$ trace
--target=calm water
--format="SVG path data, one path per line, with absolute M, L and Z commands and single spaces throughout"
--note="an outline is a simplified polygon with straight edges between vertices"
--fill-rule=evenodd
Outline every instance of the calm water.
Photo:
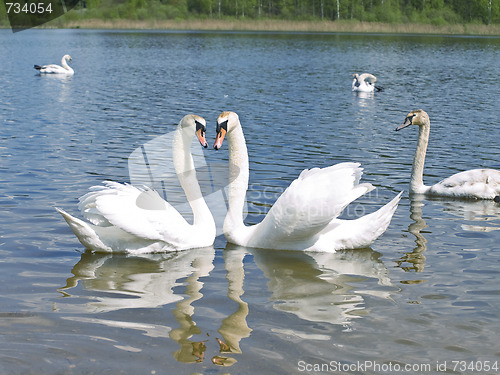
M 222 109 L 238 111 L 247 138 L 251 171 L 247 223 L 257 223 L 282 190 L 304 169 L 347 161 L 360 161 L 365 169 L 364 180 L 376 185 L 378 189 L 346 209 L 345 217 L 354 217 L 379 207 L 401 190 L 407 190 L 417 130 L 394 131 L 410 110 L 421 107 L 431 115 L 432 129 L 424 179 L 430 184 L 455 172 L 476 167 L 500 168 L 499 107 L 500 39 L 448 37 L 142 32 L 72 31 L 27 31 L 15 34 L 0 29 L 0 374 L 211 374 L 388 373 L 388 366 L 414 365 L 412 373 L 500 373 L 500 369 L 485 371 L 487 363 L 500 365 L 500 205 L 492 202 L 467 202 L 444 199 L 410 200 L 406 192 L 387 232 L 368 249 L 326 254 L 256 250 L 229 246 L 221 235 L 212 249 L 140 257 L 86 253 L 55 209 L 55 205 L 77 215 L 77 199 L 90 187 L 107 179 L 129 182 L 128 157 L 135 149 L 173 130 L 182 116 L 190 112 L 204 116 L 209 123 L 208 140 L 213 143 L 216 118 Z M 376 74 L 386 91 L 362 98 L 350 92 L 351 73 L 366 71 Z M 32 64 L 57 63 L 65 53 L 71 53 L 76 74 L 68 79 L 36 76 Z M 203 150 L 207 161 L 227 162 L 227 145 L 222 151 Z M 232 353 L 223 352 L 217 338 L 232 346 Z M 367 367 L 344 367 L 366 361 Z

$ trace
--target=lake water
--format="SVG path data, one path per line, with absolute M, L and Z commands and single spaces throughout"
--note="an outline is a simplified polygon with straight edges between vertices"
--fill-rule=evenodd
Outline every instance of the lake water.
M 429 185 L 458 171 L 480 167 L 500 169 L 499 104 L 500 38 L 424 36 L 100 31 L 68 30 L 30 30 L 14 34 L 9 29 L 0 31 L 0 374 L 269 374 L 332 373 L 379 374 L 408 369 L 415 373 L 500 373 L 500 204 L 446 199 L 409 199 L 408 184 L 417 135 L 416 128 L 393 132 L 411 109 L 422 108 L 430 114 L 432 127 L 424 179 Z M 247 223 L 258 223 L 279 194 L 303 169 L 357 160 L 365 167 L 363 180 L 374 184 L 378 189 L 352 204 L 343 215 L 350 218 L 377 209 L 402 190 L 406 191 L 387 232 L 368 249 L 325 254 L 247 249 L 228 245 L 220 235 L 211 249 L 145 256 L 106 255 L 86 252 L 53 207 L 60 207 L 79 217 L 78 198 L 103 180 L 131 181 L 127 160 L 133 151 L 172 131 L 184 114 L 195 113 L 208 119 L 208 143 L 213 144 L 216 118 L 223 109 L 238 112 L 246 135 L 250 159 L 250 184 Z M 33 64 L 58 63 L 65 53 L 72 54 L 75 76 L 66 78 L 36 76 Z M 350 92 L 352 72 L 373 72 L 385 91 L 363 97 Z M 221 151 L 202 150 L 207 162 L 227 163 L 227 143 Z M 232 347 L 228 353 L 217 339 Z

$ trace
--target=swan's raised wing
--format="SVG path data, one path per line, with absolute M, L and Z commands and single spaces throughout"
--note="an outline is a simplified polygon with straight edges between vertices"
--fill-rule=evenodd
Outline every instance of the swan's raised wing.
M 359 76 L 359 81 L 365 81 L 373 85 L 376 82 L 377 78 L 373 75 L 369 73 L 364 73 Z
M 146 239 L 173 242 L 182 237 L 190 226 L 178 211 L 167 202 L 160 197 L 156 191 L 146 188 L 140 189 L 131 185 L 107 181 L 104 186 L 92 187 L 90 192 L 80 198 L 79 208 L 86 219 L 97 226 L 115 226 L 133 235 Z
M 369 183 L 359 184 L 362 174 L 362 169 L 358 163 L 341 163 L 327 168 L 316 168 L 309 170 L 304 170 L 300 175 L 285 191 L 277 200 L 266 217 L 260 225 L 263 229 L 272 231 L 274 238 L 283 238 L 283 240 L 299 240 L 303 238 L 308 238 L 319 232 L 341 213 L 347 205 L 365 193 L 375 188 Z

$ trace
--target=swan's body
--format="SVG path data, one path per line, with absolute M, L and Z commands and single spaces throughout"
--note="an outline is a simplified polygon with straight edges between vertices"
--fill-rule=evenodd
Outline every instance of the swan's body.
M 62 215 L 80 241 L 86 248 L 97 251 L 112 252 L 144 253 L 182 250 L 211 246 L 214 241 L 216 232 L 214 219 L 202 196 L 190 150 L 191 142 L 195 132 L 203 146 L 207 146 L 204 136 L 206 127 L 204 118 L 194 115 L 187 115 L 181 121 L 176 131 L 173 143 L 174 166 L 187 199 L 193 211 L 193 224 L 189 224 L 176 209 L 160 197 L 156 191 L 146 188 L 138 188 L 131 185 L 107 181 L 103 186 L 93 186 L 90 192 L 80 198 L 79 208 L 83 215 L 89 222 L 73 217 L 61 209 L 57 209 Z
M 453 175 L 432 186 L 426 186 L 423 182 L 423 171 L 430 130 L 430 120 L 428 114 L 424 111 L 420 109 L 410 112 L 407 116 L 403 124 L 399 126 L 396 130 L 400 130 L 410 125 L 419 125 L 419 136 L 412 169 L 410 187 L 410 193 L 473 199 L 493 199 L 498 200 L 500 195 L 500 171 L 492 169 L 475 169 L 462 172 Z
M 354 220 L 341 220 L 337 218 L 346 206 L 351 202 L 375 187 L 368 183 L 359 184 L 362 173 L 358 163 L 343 163 L 322 169 L 318 168 L 303 171 L 300 175 L 277 200 L 262 222 L 252 226 L 246 226 L 243 221 L 242 211 L 244 206 L 249 176 L 249 163 L 245 140 L 238 116 L 233 112 L 222 112 L 218 119 L 217 128 L 217 138 L 213 148 L 219 149 L 226 133 L 228 138 L 229 156 L 229 206 L 223 227 L 224 234 L 229 242 L 242 246 L 258 248 L 333 252 L 337 250 L 367 247 L 386 230 L 399 201 L 401 194 L 376 212 Z
M 40 72 L 40 73 L 51 74 L 59 74 L 72 75 L 74 74 L 74 70 L 69 66 L 67 62 L 71 62 L 72 60 L 71 56 L 69 55 L 64 55 L 62 58 L 61 62 L 61 66 L 54 64 L 44 65 L 40 66 L 38 65 L 34 65 L 34 68 Z
M 361 92 L 367 92 L 382 91 L 383 89 L 378 86 L 374 86 L 377 79 L 374 75 L 367 73 L 360 74 L 356 73 L 354 75 L 353 73 L 352 91 Z

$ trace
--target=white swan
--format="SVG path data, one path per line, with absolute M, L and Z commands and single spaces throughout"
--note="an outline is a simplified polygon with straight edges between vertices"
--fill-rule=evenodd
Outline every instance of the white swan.
M 66 63 L 72 61 L 72 59 L 70 55 L 64 55 L 62 58 L 61 62 L 61 66 L 55 64 L 43 65 L 42 66 L 38 65 L 34 65 L 34 68 L 40 72 L 40 73 L 51 74 L 59 74 L 74 75 L 74 70 Z
M 84 216 L 89 222 L 82 221 L 57 208 L 80 241 L 86 248 L 97 251 L 112 252 L 144 253 L 182 250 L 209 246 L 213 244 L 216 231 L 214 219 L 202 196 L 190 150 L 192 138 L 196 134 L 202 146 L 208 147 L 205 139 L 206 123 L 202 117 L 194 115 L 187 115 L 180 122 L 173 141 L 173 159 L 175 170 L 193 212 L 193 225 L 189 224 L 176 209 L 160 197 L 156 191 L 145 188 L 140 189 L 130 185 L 107 181 L 104 186 L 93 186 L 91 191 L 80 198 L 79 208 Z
M 246 143 L 238 116 L 235 112 L 222 112 L 217 121 L 217 137 L 213 148 L 219 149 L 227 132 L 229 155 L 229 180 L 228 195 L 229 205 L 223 228 L 227 241 L 238 245 L 259 248 L 333 252 L 337 250 L 367 247 L 386 230 L 399 201 L 401 193 L 378 211 L 355 220 L 341 220 L 337 217 L 349 203 L 374 188 L 370 183 L 359 184 L 362 173 L 358 163 L 343 163 L 320 169 L 304 170 L 277 200 L 261 223 L 249 227 L 244 224 L 242 215 L 249 178 L 249 164 Z
M 500 194 L 500 171 L 492 169 L 475 169 L 462 172 L 453 175 L 432 186 L 425 186 L 423 182 L 423 172 L 425 159 L 428 143 L 430 128 L 430 120 L 428 114 L 424 111 L 420 109 L 412 111 L 407 115 L 403 124 L 396 128 L 396 132 L 411 125 L 415 125 L 419 126 L 419 136 L 411 174 L 410 193 L 477 199 L 494 199 L 498 201 Z
M 360 74 L 356 73 L 354 75 L 353 73 L 352 91 L 363 92 L 383 91 L 382 87 L 376 86 L 375 87 L 375 83 L 377 79 L 374 75 L 367 73 Z

